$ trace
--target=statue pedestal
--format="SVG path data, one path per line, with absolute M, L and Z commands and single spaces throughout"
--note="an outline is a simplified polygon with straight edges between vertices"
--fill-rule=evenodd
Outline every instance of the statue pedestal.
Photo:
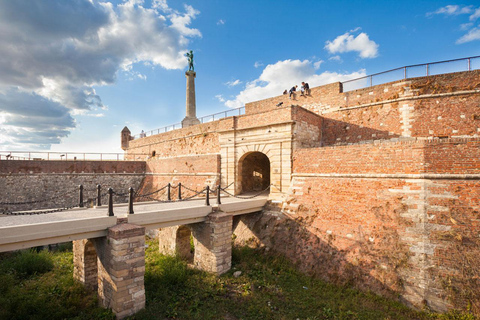
M 195 89 L 195 81 L 196 73 L 193 71 L 186 71 L 185 75 L 187 79 L 186 88 L 186 116 L 182 122 L 182 127 L 186 127 L 198 124 L 200 123 L 196 116 L 196 112 Z
M 188 117 L 188 116 L 184 118 L 181 123 L 182 123 L 182 128 L 195 125 L 198 124 L 200 124 L 200 121 L 195 117 Z

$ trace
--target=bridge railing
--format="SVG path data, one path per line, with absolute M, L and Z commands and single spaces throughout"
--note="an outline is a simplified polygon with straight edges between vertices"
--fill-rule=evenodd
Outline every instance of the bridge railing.
M 205 123 L 214 121 L 218 120 L 232 116 L 236 116 L 245 114 L 245 107 L 243 107 L 232 109 L 200 117 L 199 119 L 200 123 Z M 133 139 L 136 139 L 154 135 L 182 128 L 182 123 L 177 123 L 163 127 L 138 134 L 132 136 Z
M 470 71 L 480 69 L 480 56 L 473 56 L 471 57 L 441 61 L 415 65 L 411 65 L 389 70 L 342 82 L 343 92 L 344 92 L 375 86 L 381 84 L 404 79 L 441 74 L 464 71 Z
M 123 153 L 89 153 L 67 152 L 50 152 L 28 151 L 0 151 L 0 160 L 42 160 L 85 161 L 132 161 L 139 156 L 144 157 L 148 154 L 129 154 L 127 155 Z
M 108 196 L 108 216 L 114 216 L 113 205 L 114 201 L 114 197 L 120 197 L 124 199 L 128 199 L 128 214 L 133 214 L 134 210 L 133 203 L 138 202 L 153 201 L 163 203 L 177 201 L 185 201 L 197 198 L 201 195 L 205 200 L 205 205 L 210 206 L 210 195 L 216 195 L 216 204 L 221 204 L 221 197 L 222 193 L 228 196 L 243 199 L 251 199 L 266 193 L 271 187 L 271 185 L 255 194 L 246 196 L 235 195 L 226 190 L 234 183 L 223 188 L 219 185 L 212 189 L 208 186 L 200 190 L 192 189 L 181 184 L 176 185 L 168 184 L 152 192 L 144 193 L 135 192 L 133 188 L 129 188 L 127 192 L 123 193 L 115 192 L 112 188 L 108 188 L 107 192 L 102 192 L 102 187 L 98 184 L 94 190 L 88 190 L 91 196 L 94 192 L 96 196 L 85 197 L 85 189 L 82 185 L 69 191 L 60 193 L 54 196 L 33 200 L 10 202 L 0 202 L 0 214 L 11 215 L 32 215 L 45 214 L 69 210 L 77 207 L 81 208 L 89 206 L 95 206 L 100 207 L 105 203 L 104 198 Z M 78 201 L 68 206 L 64 206 L 60 208 L 35 210 L 15 211 L 9 210 L 9 206 L 17 206 L 37 204 L 57 200 L 73 193 L 78 193 Z

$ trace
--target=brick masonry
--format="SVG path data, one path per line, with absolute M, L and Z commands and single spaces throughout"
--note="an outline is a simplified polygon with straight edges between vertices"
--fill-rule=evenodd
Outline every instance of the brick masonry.
M 434 310 L 444 311 L 450 308 L 471 308 L 479 312 L 478 279 L 478 262 L 474 257 L 480 254 L 478 235 L 480 231 L 480 139 L 441 139 L 398 142 L 383 142 L 355 145 L 295 150 L 293 157 L 294 171 L 289 193 L 280 210 L 265 210 L 263 217 L 255 216 L 236 223 L 234 232 L 241 243 L 253 243 L 280 251 L 295 261 L 301 261 L 300 266 L 304 271 L 334 282 L 345 283 L 351 282 L 360 287 L 386 295 L 400 295 L 407 304 L 422 307 L 424 303 Z
M 130 186 L 137 190 L 145 176 L 146 162 L 126 161 L 46 161 L 24 160 L 1 160 L 0 165 L 0 202 L 27 202 L 41 200 L 37 203 L 30 203 L 23 205 L 1 205 L 0 209 L 11 211 L 39 209 L 69 206 L 79 203 L 79 185 L 84 185 L 84 200 L 97 197 L 96 186 L 101 184 L 104 194 L 110 186 L 117 192 L 126 192 Z M 116 197 L 115 202 L 125 202 L 127 197 Z M 106 204 L 107 196 L 101 200 Z
M 196 268 L 221 275 L 231 269 L 232 232 L 232 216 L 223 212 L 214 212 L 208 216 L 206 222 L 192 224 L 184 226 L 176 226 L 163 228 L 158 231 L 159 249 L 162 254 L 176 254 L 191 263 Z M 194 252 L 190 253 L 190 234 L 193 239 Z
M 212 188 L 219 184 L 220 178 L 220 156 L 216 154 L 211 155 L 197 155 L 173 157 L 166 158 L 156 156 L 151 158 L 146 161 L 146 169 L 145 178 L 140 188 L 140 192 L 144 194 L 152 192 L 161 188 L 169 183 L 173 186 L 177 186 L 181 182 L 183 186 L 193 190 L 203 190 L 207 185 Z M 156 194 L 157 199 L 166 199 L 166 189 Z M 181 194 L 185 197 L 193 195 L 193 191 L 184 188 Z M 173 200 L 177 198 L 176 190 L 172 189 L 171 195 Z
M 474 257 L 479 255 L 479 200 L 480 70 L 401 80 L 372 87 L 345 92 L 340 82 L 311 89 L 308 96 L 297 95 L 291 100 L 284 95 L 246 104 L 246 114 L 190 128 L 132 141 L 132 147 L 150 142 L 149 148 L 158 148 L 170 157 L 216 154 L 220 155 L 220 181 L 235 193 L 242 192 L 242 166 L 249 155 L 258 152 L 265 154 L 270 162 L 271 199 L 281 204 L 269 208 L 261 215 L 234 222 L 239 241 L 245 243 L 255 243 L 283 253 L 299 264 L 303 270 L 334 282 L 349 283 L 387 295 L 401 296 L 406 303 L 418 306 L 425 304 L 436 310 L 470 307 L 480 313 L 478 271 Z M 175 146 L 169 141 L 183 141 Z
M 99 238 L 95 242 L 98 255 L 98 293 L 101 304 L 107 308 L 111 308 L 119 319 L 132 315 L 145 307 L 145 289 L 144 285 L 145 263 L 145 228 L 129 224 L 119 224 L 109 229 L 107 237 Z
M 276 200 L 261 213 L 233 219 L 217 212 L 206 223 L 189 225 L 188 229 L 162 229 L 159 236 L 167 242 L 159 245 L 168 252 L 175 251 L 171 236 L 184 242 L 189 229 L 195 241 L 194 265 L 218 273 L 224 273 L 231 265 L 228 252 L 232 225 L 238 242 L 261 246 L 283 253 L 298 264 L 303 271 L 333 282 L 346 283 L 385 295 L 399 296 L 408 304 L 421 307 L 426 305 L 435 310 L 445 310 L 450 308 L 469 309 L 480 315 L 480 260 L 479 222 L 480 218 L 480 70 L 403 80 L 344 93 L 340 82 L 312 89 L 309 95 L 290 100 L 285 95 L 246 104 L 246 114 L 129 141 L 126 156 L 143 161 L 145 176 L 141 190 L 153 190 L 169 182 L 185 182 L 194 189 L 220 182 L 232 192 L 242 192 L 242 162 L 256 152 L 266 154 L 270 167 L 271 199 Z M 108 298 L 111 293 L 107 276 L 98 289 Z M 2 170 L 0 178 L 8 182 L 9 174 Z M 22 195 L 20 188 L 8 198 Z M 99 278 L 104 272 L 102 263 L 99 267 Z M 87 278 L 76 270 L 78 279 Z M 79 171 L 70 169 L 68 176 Z

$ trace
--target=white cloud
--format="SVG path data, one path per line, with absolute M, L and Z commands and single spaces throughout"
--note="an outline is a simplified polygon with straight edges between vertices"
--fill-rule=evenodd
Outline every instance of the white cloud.
M 448 5 L 435 10 L 437 11 L 427 13 L 426 15 L 429 16 L 441 14 L 448 15 L 456 15 L 467 14 L 471 13 L 472 9 L 471 6 L 463 6 L 463 7 L 456 5 Z
M 313 65 L 315 70 L 318 70 L 323 62 L 325 61 L 322 60 L 320 60 L 313 63 Z
M 342 61 L 341 57 L 338 55 L 336 55 L 331 57 L 328 59 L 331 61 Z
M 467 30 L 471 28 L 474 24 L 472 23 L 465 23 L 460 25 L 460 29 L 464 31 L 465 30 Z
M 264 64 L 259 61 L 257 61 L 254 63 L 254 67 L 257 68 L 258 68 L 264 65 Z
M 259 78 L 246 84 L 244 89 L 234 99 L 225 101 L 225 105 L 231 108 L 237 108 L 245 105 L 245 103 L 259 100 L 274 96 L 281 95 L 284 90 L 290 88 L 295 85 L 300 85 L 302 81 L 309 83 L 310 87 L 313 87 L 338 81 L 344 81 L 364 76 L 366 71 L 362 70 L 348 74 L 342 74 L 326 71 L 317 75 L 314 62 L 307 60 L 291 60 L 289 59 L 272 64 L 265 67 Z
M 477 28 L 472 28 L 468 33 L 464 35 L 455 42 L 458 44 L 462 44 L 468 42 L 474 41 L 476 40 L 480 40 L 480 27 L 475 27 Z
M 119 71 L 127 72 L 133 78 L 146 79 L 144 75 L 133 70 L 136 62 L 168 69 L 180 69 L 186 67 L 187 61 L 183 55 L 191 38 L 203 36 L 200 31 L 189 26 L 200 12 L 185 4 L 183 13 L 169 8 L 165 0 L 154 0 L 151 8 L 143 7 L 143 0 L 132 0 L 116 5 L 109 2 L 95 2 L 87 0 L 67 1 L 37 1 L 34 6 L 29 0 L 11 1 L 0 1 L 0 81 L 0 111 L 2 123 L 0 134 L 0 148 L 5 149 L 23 143 L 27 149 L 38 147 L 42 138 L 51 134 L 41 145 L 48 147 L 67 135 L 76 125 L 72 116 L 80 114 L 91 114 L 87 111 L 106 110 L 99 95 L 95 91 L 94 86 L 113 84 Z M 12 105 L 34 112 L 41 111 L 42 116 L 28 122 L 26 128 L 20 128 L 26 120 Z M 63 111 L 61 118 L 53 115 L 50 110 Z
M 218 101 L 222 102 L 222 103 L 226 101 L 224 97 L 220 94 L 218 95 L 217 95 L 214 97 L 218 99 Z
M 332 41 L 327 41 L 325 47 L 328 52 L 332 54 L 340 53 L 349 52 L 353 51 L 358 52 L 361 58 L 374 58 L 378 56 L 378 49 L 379 45 L 372 41 L 366 33 L 359 33 L 356 37 L 348 32 L 344 34 L 339 36 Z
M 225 23 L 226 22 L 222 19 L 220 19 L 219 21 L 218 19 L 217 25 L 224 25 Z
M 470 15 L 469 19 L 472 21 L 477 20 L 475 19 L 480 18 L 480 8 L 477 8 L 472 15 Z
M 456 16 L 469 14 L 469 22 L 464 23 L 460 24 L 459 29 L 463 31 L 468 31 L 468 32 L 456 40 L 456 44 L 461 44 L 473 41 L 480 40 L 480 26 L 475 26 L 473 22 L 480 17 L 480 8 L 475 8 L 472 6 L 447 5 L 436 10 L 437 11 L 427 13 L 426 16 L 429 17 L 433 15 L 437 15 L 441 14 L 449 16 Z
M 235 79 L 237 80 L 226 82 L 225 85 L 227 85 L 229 87 L 233 87 L 238 85 L 242 83 L 243 82 L 238 79 Z

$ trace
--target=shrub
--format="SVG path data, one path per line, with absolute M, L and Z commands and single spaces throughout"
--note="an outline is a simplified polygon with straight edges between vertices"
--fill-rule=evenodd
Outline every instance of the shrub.
M 20 277 L 27 278 L 37 274 L 42 274 L 50 271 L 53 269 L 54 265 L 51 253 L 44 251 L 36 252 L 32 250 L 21 251 L 17 256 L 16 255 L 13 259 L 11 267 L 16 274 Z

